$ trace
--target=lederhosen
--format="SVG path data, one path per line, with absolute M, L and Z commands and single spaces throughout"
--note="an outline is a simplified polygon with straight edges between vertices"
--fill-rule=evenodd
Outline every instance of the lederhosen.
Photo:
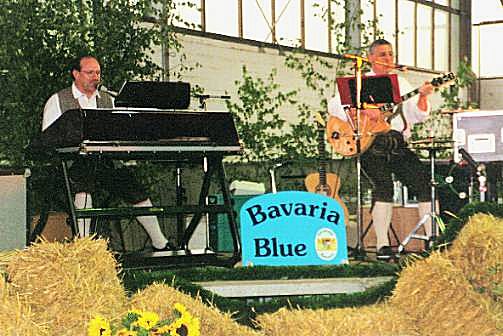
M 400 182 L 407 186 L 409 193 L 416 196 L 419 202 L 423 202 L 430 201 L 431 193 L 430 181 L 431 179 L 428 167 L 420 161 L 418 156 L 408 148 L 403 136 L 401 132 L 392 129 L 390 132 L 377 136 L 369 149 L 361 155 L 361 161 L 362 167 L 374 185 L 372 197 L 373 201 L 388 202 L 393 202 L 393 195 L 394 191 L 392 177 L 392 172 Z
M 138 178 L 135 176 L 134 171 L 126 167 L 116 167 L 113 160 L 101 158 L 97 159 L 79 158 L 74 160 L 69 170 L 70 179 L 73 191 L 92 193 L 98 190 L 104 190 L 110 194 L 113 198 L 120 198 L 126 201 L 135 204 L 148 198 L 147 192 L 144 186 L 138 182 Z M 71 86 L 58 92 L 58 96 L 60 108 L 63 113 L 68 110 L 81 108 L 78 101 L 73 96 Z M 105 93 L 100 93 L 100 97 L 97 97 L 97 108 L 113 108 L 112 97 Z

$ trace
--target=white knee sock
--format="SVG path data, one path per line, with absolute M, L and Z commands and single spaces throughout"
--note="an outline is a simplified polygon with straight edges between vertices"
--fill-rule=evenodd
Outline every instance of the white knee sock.
M 388 232 L 390 227 L 392 215 L 393 203 L 383 202 L 375 202 L 372 212 L 372 216 L 373 224 L 375 230 L 376 236 L 376 250 L 378 250 L 384 246 L 389 246 L 390 244 L 388 236 Z
M 138 216 L 136 218 L 140 224 L 144 227 L 152 242 L 152 245 L 157 248 L 164 248 L 168 241 L 162 232 L 157 218 L 156 216 Z M 132 205 L 135 207 L 149 207 L 153 205 L 150 199 Z
M 92 208 L 92 198 L 90 193 L 80 192 L 75 194 L 74 203 L 76 209 Z M 77 220 L 78 228 L 78 233 L 79 237 L 84 237 L 89 236 L 90 230 L 91 218 L 81 218 Z

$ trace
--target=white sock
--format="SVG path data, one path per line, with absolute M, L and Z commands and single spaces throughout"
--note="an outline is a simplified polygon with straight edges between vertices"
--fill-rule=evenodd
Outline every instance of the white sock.
M 390 227 L 392 215 L 393 203 L 383 202 L 375 202 L 372 212 L 373 225 L 375 230 L 376 236 L 376 250 L 378 250 L 384 246 L 390 246 L 390 244 L 388 236 L 388 232 Z
M 159 248 L 164 248 L 168 241 L 162 232 L 157 218 L 156 216 L 138 216 L 136 218 L 141 225 L 143 226 L 150 238 L 154 247 Z M 152 203 L 150 199 L 145 200 L 133 205 L 135 207 L 151 207 Z
M 84 192 L 80 192 L 75 194 L 74 203 L 76 209 L 92 208 L 92 198 L 91 194 Z M 78 228 L 78 233 L 79 237 L 86 237 L 90 235 L 90 230 L 91 218 L 81 218 L 77 220 Z

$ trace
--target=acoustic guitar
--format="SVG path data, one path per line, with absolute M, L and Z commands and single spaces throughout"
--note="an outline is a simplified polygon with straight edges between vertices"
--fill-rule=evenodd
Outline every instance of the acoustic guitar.
M 307 191 L 323 195 L 335 199 L 342 206 L 344 213 L 346 228 L 349 223 L 349 212 L 346 206 L 338 194 L 340 187 L 340 178 L 334 173 L 327 173 L 327 168 L 328 164 L 327 160 L 327 156 L 325 148 L 325 123 L 321 115 L 317 114 L 316 117 L 318 124 L 317 136 L 318 146 L 319 163 L 318 172 L 307 175 L 304 182 Z
M 391 120 L 400 114 L 401 111 L 391 112 L 395 106 L 401 105 L 405 101 L 420 93 L 418 88 L 400 97 L 400 104 L 387 103 L 378 108 L 381 112 L 381 118 L 372 121 L 365 113 L 360 113 L 360 121 L 358 127 L 360 134 L 360 147 L 358 151 L 355 132 L 356 128 L 356 121 L 352 119 L 345 121 L 337 117 L 331 116 L 327 124 L 327 130 L 328 140 L 336 153 L 346 157 L 353 157 L 364 153 L 372 144 L 377 135 L 388 133 L 391 129 L 390 124 Z M 449 73 L 433 79 L 430 83 L 436 88 L 449 84 L 456 79 L 455 73 Z

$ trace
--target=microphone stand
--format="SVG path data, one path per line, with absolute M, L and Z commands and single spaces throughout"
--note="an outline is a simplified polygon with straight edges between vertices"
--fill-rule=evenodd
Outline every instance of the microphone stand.
M 360 130 L 361 110 L 362 106 L 361 101 L 362 79 L 362 66 L 364 58 L 359 56 L 351 55 L 344 55 L 348 58 L 352 58 L 354 61 L 354 67 L 356 83 L 356 120 L 354 132 L 356 141 L 356 150 L 357 156 L 356 160 L 357 176 L 357 232 L 356 258 L 365 258 L 365 253 L 362 238 L 363 237 L 362 212 L 361 169 L 361 160 L 360 156 L 361 152 L 361 137 Z
M 212 99 L 229 99 L 232 97 L 229 95 L 222 95 L 196 94 L 195 97 L 199 99 L 199 108 L 203 110 L 206 110 L 206 100 L 211 98 Z

